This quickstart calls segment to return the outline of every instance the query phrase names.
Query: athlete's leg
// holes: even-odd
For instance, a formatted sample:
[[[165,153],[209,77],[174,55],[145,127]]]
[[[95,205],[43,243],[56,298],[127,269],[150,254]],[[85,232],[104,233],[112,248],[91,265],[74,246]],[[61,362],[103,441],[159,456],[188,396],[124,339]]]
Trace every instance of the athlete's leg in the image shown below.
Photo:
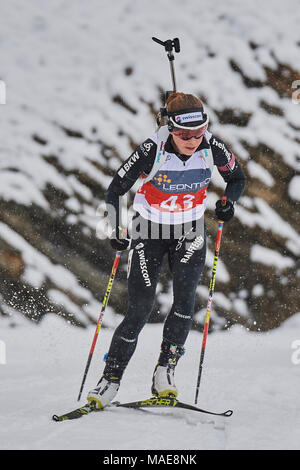
[[[177,240],[170,244],[169,255],[170,253],[170,265],[173,276],[173,293],[174,301],[170,312],[165,322],[163,332],[163,338],[158,362],[154,372],[152,386],[152,393],[156,395],[163,396],[170,394],[177,395],[177,389],[174,380],[174,373],[177,363],[184,351],[184,345],[187,337],[192,325],[192,319],[194,311],[195,292],[204,267],[206,250],[205,239],[203,236],[195,236],[193,240],[186,241],[185,239]]]
[[[123,372],[134,352],[136,347],[139,333],[148,320],[154,304],[155,298],[155,294],[158,278],[164,254],[167,252],[167,246],[163,240],[134,240],[132,248],[129,253],[128,266],[128,307],[126,315],[115,331],[112,340],[106,362],[105,373],[114,371],[114,375],[117,369],[121,378]]]
[[[175,242],[170,249],[172,274],[173,274],[173,304],[169,314],[164,324],[163,337],[170,343],[182,347],[185,342],[192,325],[192,319],[194,312],[195,295],[197,286],[204,268],[206,252],[205,234],[196,236],[193,240],[184,240],[181,246]]]

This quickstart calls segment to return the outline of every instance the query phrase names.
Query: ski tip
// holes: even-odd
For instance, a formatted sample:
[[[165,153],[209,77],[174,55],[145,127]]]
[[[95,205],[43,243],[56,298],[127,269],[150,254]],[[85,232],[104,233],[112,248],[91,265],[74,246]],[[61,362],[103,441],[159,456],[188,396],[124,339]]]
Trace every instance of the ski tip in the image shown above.
[[[57,415],[53,415],[52,418],[52,420],[56,421],[60,421],[61,420],[59,416]]]

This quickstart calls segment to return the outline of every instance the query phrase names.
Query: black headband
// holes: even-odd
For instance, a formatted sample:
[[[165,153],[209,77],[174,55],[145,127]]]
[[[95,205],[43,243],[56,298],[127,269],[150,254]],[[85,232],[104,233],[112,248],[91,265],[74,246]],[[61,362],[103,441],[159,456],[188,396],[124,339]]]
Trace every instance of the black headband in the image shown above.
[[[207,114],[204,111],[203,107],[191,107],[193,108],[188,108],[176,111],[172,111],[168,112],[166,109],[166,114],[168,117],[168,127],[170,132],[175,128],[189,129],[194,130],[192,129],[197,129],[203,127],[208,124],[209,119]]]

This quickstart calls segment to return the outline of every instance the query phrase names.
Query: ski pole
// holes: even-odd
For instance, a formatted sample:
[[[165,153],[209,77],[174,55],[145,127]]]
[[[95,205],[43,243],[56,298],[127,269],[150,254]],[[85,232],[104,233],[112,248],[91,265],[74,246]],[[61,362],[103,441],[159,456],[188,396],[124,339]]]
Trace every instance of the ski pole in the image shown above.
[[[218,223],[218,228],[215,249],[214,260],[209,290],[209,295],[207,305],[206,316],[203,334],[202,344],[200,358],[198,374],[196,390],[195,397],[195,404],[197,404],[199,391],[202,372],[206,345],[210,319],[210,315],[212,307],[212,299],[214,291],[216,274],[217,264],[218,260],[221,241],[223,225],[224,222],[219,220]],[[222,196],[222,206],[226,205],[227,196]]]
[[[92,343],[89,354],[82,381],[78,397],[78,402],[80,400],[82,392],[88,372],[99,333],[100,329],[102,325],[105,309],[107,305],[114,280],[119,262],[121,253],[120,251],[117,251],[115,257],[111,273],[106,291],[104,297],[101,310],[96,327]]]

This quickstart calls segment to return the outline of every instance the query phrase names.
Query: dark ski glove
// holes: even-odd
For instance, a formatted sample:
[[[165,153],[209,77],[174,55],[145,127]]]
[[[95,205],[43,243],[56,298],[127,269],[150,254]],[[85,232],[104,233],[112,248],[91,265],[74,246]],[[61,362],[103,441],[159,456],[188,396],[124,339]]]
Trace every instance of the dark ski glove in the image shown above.
[[[126,235],[126,230],[123,229],[119,227],[117,231],[116,230],[116,229],[113,230],[110,239],[110,243],[112,248],[117,251],[124,251],[130,248],[131,243],[131,239],[127,238]]]
[[[234,206],[233,202],[228,199],[227,199],[225,205],[222,205],[222,200],[218,200],[216,203],[215,214],[216,212],[217,219],[226,222],[230,220],[233,217],[234,213]]]

